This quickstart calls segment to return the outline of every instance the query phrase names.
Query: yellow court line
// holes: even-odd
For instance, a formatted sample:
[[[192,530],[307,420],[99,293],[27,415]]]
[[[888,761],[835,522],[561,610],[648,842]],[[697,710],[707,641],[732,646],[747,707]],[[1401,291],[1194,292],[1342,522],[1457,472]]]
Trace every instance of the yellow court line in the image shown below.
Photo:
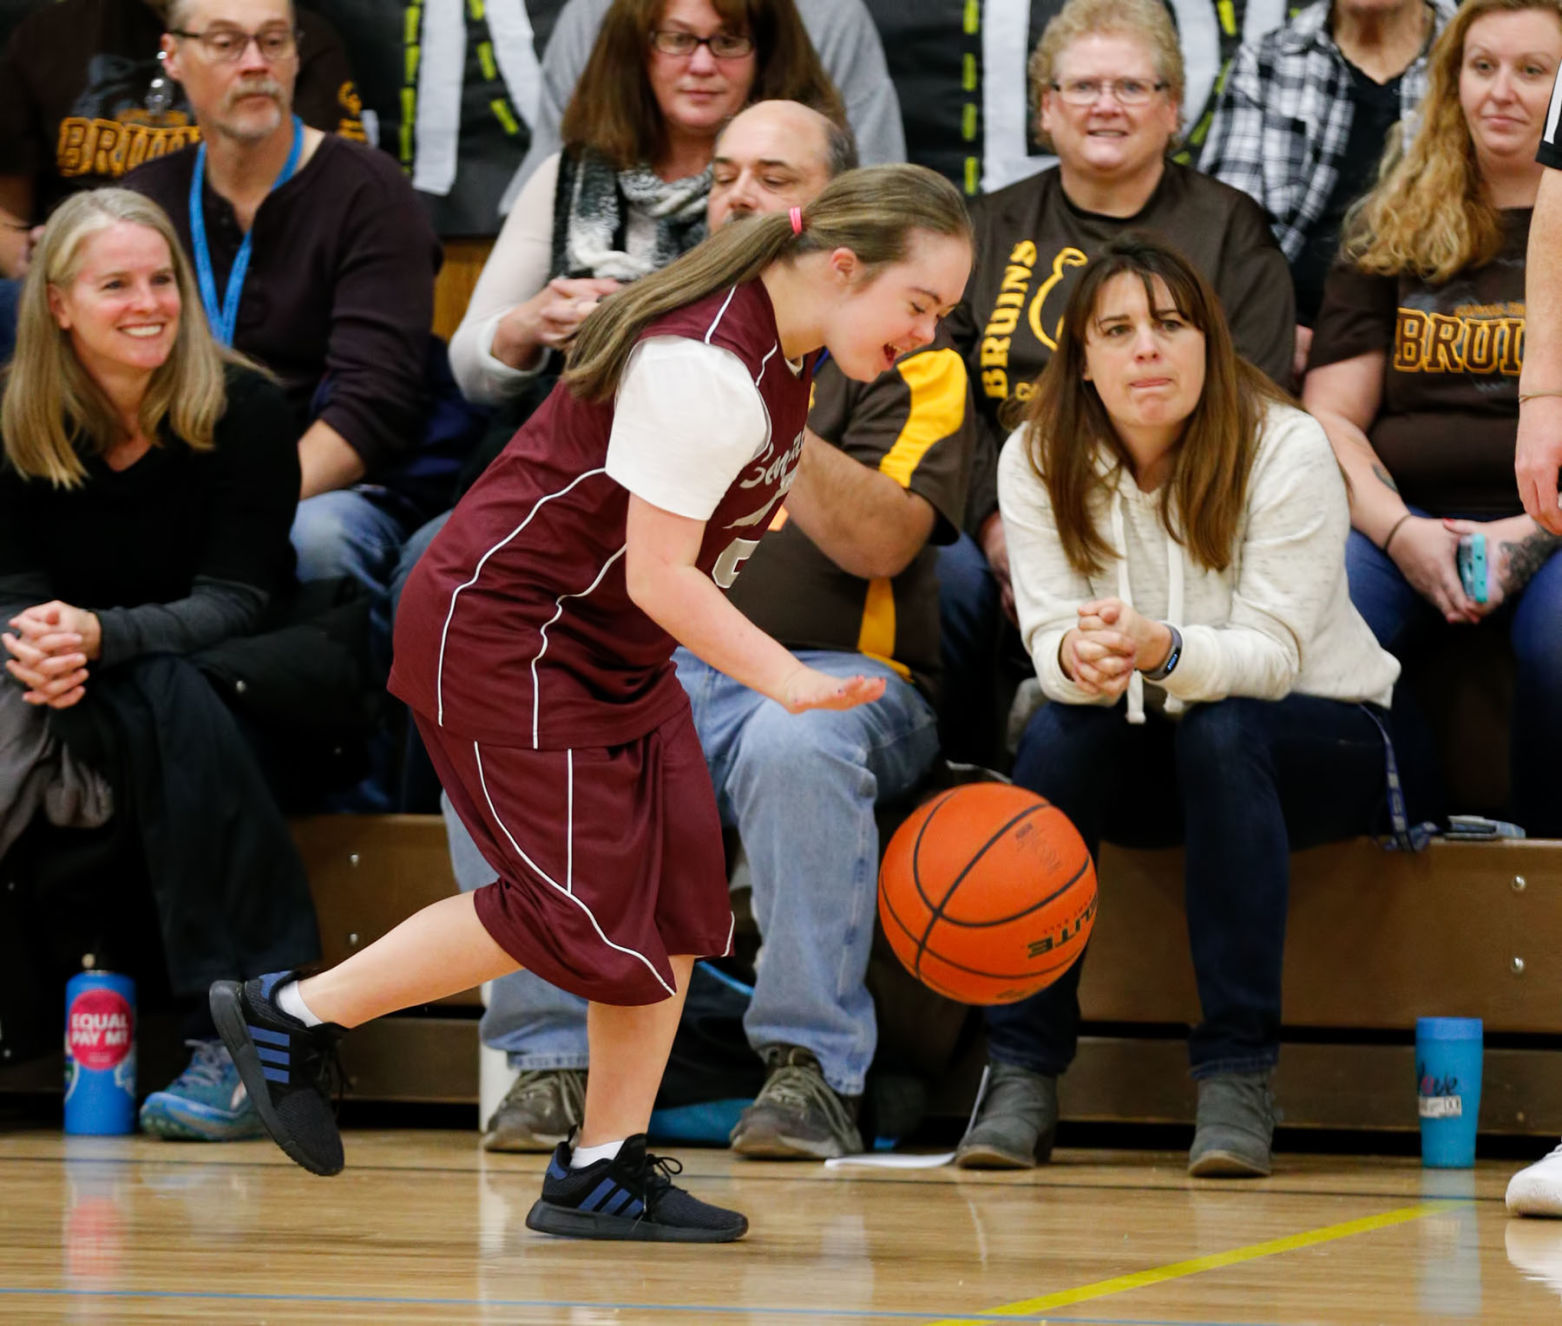
[[[1314,1230],[1122,1276],[1020,1302],[982,1310],[978,1316],[945,1319],[932,1326],[981,1326],[996,1317],[1031,1315],[1281,1253],[1285,1253],[1414,1221],[1431,1215],[1456,1210],[1471,1204],[1466,1200],[1428,1202],[1369,1217],[1322,1227]]]

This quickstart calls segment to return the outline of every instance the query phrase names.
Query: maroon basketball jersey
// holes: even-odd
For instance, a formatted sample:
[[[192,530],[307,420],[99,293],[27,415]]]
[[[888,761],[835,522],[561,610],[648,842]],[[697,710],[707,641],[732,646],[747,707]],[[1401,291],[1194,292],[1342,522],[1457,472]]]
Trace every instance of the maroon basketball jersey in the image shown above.
[[[464,497],[409,578],[398,612],[390,691],[455,735],[487,743],[546,749],[613,745],[638,738],[668,718],[687,702],[670,660],[676,642],[632,602],[625,587],[624,556],[629,493],[605,469],[614,405],[579,401],[561,382]],[[715,293],[649,324],[639,339],[679,335],[731,351],[747,369],[765,408],[770,430],[763,449],[733,479],[707,523],[696,565],[725,589],[760,539],[779,499],[790,486],[802,445],[814,361],[794,375],[782,355],[771,301],[758,280]]]

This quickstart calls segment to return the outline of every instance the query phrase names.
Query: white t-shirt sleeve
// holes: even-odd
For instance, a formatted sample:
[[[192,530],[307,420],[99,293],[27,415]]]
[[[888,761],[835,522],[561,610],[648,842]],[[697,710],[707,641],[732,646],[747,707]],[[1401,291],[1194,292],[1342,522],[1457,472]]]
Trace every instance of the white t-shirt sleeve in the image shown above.
[[[769,440],[769,415],[745,364],[728,350],[680,337],[652,337],[637,347],[629,358],[619,383],[606,461],[607,475],[644,501],[683,517],[707,521],[743,467],[762,453]]]

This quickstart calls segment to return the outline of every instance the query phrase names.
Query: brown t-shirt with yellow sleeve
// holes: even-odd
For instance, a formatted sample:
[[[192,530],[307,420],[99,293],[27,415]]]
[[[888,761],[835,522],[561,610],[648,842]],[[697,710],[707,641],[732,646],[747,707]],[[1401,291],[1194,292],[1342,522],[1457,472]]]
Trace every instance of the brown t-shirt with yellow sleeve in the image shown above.
[[[784,505],[728,595],[749,619],[789,647],[862,653],[885,661],[934,701],[941,664],[935,545],[954,541],[960,524],[975,428],[966,366],[943,332],[931,347],[906,357],[872,383],[852,382],[828,359],[817,372],[808,426],[820,437],[864,465],[888,475],[932,504],[936,518],[931,538],[898,576],[865,580],[838,567],[787,516]]]

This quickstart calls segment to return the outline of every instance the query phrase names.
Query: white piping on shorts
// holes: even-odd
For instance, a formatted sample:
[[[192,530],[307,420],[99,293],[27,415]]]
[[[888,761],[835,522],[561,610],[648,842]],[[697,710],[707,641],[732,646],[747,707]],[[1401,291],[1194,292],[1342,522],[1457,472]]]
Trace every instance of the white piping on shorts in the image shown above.
[[[640,960],[670,996],[676,996],[676,990],[665,981],[650,960],[642,953],[615,943],[608,938],[587,904],[572,893],[572,879],[568,888],[559,885],[531,859],[519,845],[499,816],[488,789],[482,763],[479,742],[473,741],[473,747],[480,783],[491,814],[517,854],[537,876],[581,909],[604,944],[611,949]],[[572,752],[569,752],[569,802],[571,809],[568,854],[568,859],[572,871],[572,807],[573,797]]]
[[[546,502],[566,494],[584,480],[599,474],[605,474],[607,470],[603,467],[582,473],[561,490],[540,497],[522,522],[504,538],[487,551],[478,561],[471,578],[452,591],[450,605],[442,632],[436,672],[436,695],[437,707],[436,720],[439,726],[443,727],[443,698],[442,694],[443,664],[449,630],[460,593],[474,585],[480,577],[487,560],[520,534],[527,526]]]
[[[541,647],[530,664],[533,687],[533,749],[540,749],[540,690],[537,675],[537,666],[548,649],[548,629],[562,616],[564,600],[568,598],[584,598],[597,588],[613,565],[626,552],[627,542],[607,560],[593,581],[585,590],[557,596],[555,613],[540,629]]]

